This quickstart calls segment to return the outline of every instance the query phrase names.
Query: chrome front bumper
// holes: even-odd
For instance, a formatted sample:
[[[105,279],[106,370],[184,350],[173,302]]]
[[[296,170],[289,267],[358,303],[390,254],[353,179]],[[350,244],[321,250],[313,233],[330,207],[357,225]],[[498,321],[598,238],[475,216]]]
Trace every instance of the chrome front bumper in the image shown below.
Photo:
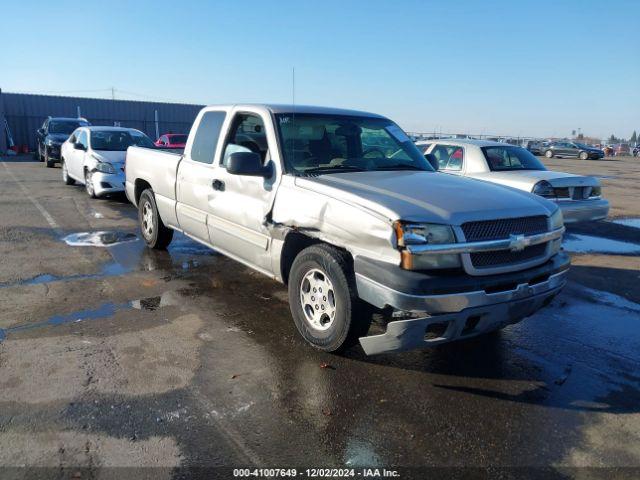
[[[573,223],[599,220],[604,219],[607,217],[609,210],[609,202],[604,199],[597,199],[595,200],[590,200],[560,201],[556,202],[562,211],[565,223]]]

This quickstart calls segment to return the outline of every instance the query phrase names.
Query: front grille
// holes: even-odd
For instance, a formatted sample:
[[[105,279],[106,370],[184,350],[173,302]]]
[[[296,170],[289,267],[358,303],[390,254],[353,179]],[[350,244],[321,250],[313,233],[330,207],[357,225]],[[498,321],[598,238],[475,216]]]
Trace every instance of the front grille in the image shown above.
[[[590,198],[592,187],[574,187],[573,192],[573,200],[582,200]]]
[[[472,264],[476,268],[498,267],[503,266],[520,263],[540,257],[545,254],[547,244],[543,243],[526,248],[518,252],[513,252],[509,250],[505,250],[486,252],[473,253],[470,255]]]
[[[467,242],[507,239],[512,235],[533,235],[548,232],[548,222],[546,216],[533,216],[516,218],[463,223],[461,227]],[[515,252],[504,250],[474,253],[470,254],[471,262],[474,268],[503,267],[528,261],[545,255],[547,243],[544,243],[528,247],[521,251]]]
[[[533,216],[517,218],[470,222],[464,223],[461,227],[467,242],[491,240],[504,239],[516,234],[532,235],[546,232],[548,229],[547,217],[543,216]]]

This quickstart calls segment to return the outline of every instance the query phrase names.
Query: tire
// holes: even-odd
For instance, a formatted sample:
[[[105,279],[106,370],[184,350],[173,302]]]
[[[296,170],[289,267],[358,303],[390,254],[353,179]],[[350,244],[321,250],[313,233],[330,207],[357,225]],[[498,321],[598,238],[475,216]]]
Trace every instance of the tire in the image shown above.
[[[356,293],[355,278],[348,254],[332,246],[325,244],[317,244],[302,250],[295,259],[291,267],[288,284],[290,306],[295,325],[303,338],[315,348],[328,352],[339,352],[355,344],[359,337],[366,335],[370,326],[373,308],[358,298]]]
[[[61,160],[62,178],[65,185],[73,185],[75,184],[75,180],[68,175],[68,173],[66,163],[64,159],[62,158]]]
[[[550,159],[554,157],[554,154],[552,150],[547,150],[545,153],[545,157]]]
[[[97,198],[96,196],[94,187],[92,181],[92,172],[87,169],[85,169],[85,189],[90,198],[94,199]]]
[[[138,204],[139,222],[143,238],[148,247],[153,249],[164,250],[171,243],[174,231],[163,224],[158,212],[154,194],[151,189],[145,189],[141,195]]]
[[[44,161],[46,165],[47,168],[53,168],[55,165],[55,161],[50,159],[49,156],[47,149],[45,147]]]
[[[580,152],[579,157],[582,160],[588,160],[589,156],[587,152]]]

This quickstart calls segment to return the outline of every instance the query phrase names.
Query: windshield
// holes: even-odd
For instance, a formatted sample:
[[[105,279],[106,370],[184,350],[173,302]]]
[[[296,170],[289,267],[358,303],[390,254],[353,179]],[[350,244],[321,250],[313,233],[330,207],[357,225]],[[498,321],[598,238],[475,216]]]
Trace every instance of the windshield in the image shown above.
[[[59,134],[65,134],[69,135],[77,128],[86,125],[82,122],[72,120],[66,121],[58,121],[50,121],[48,127],[48,133]]]
[[[93,150],[114,151],[125,151],[130,146],[138,146],[150,148],[154,147],[153,142],[145,135],[141,132],[132,130],[128,131],[119,131],[121,130],[111,131],[104,130],[102,131],[91,131],[91,146]]]
[[[491,171],[527,170],[546,170],[543,164],[532,154],[524,148],[512,146],[493,146],[489,147],[481,147]]]
[[[340,115],[308,114],[287,114],[276,115],[284,158],[286,172],[298,175],[315,175],[353,171],[402,170],[433,171],[433,169],[416,147],[399,127],[387,119]]]
[[[168,137],[170,145],[171,144],[185,144],[187,140],[187,135],[172,135]]]
[[[583,143],[579,143],[575,142],[574,144],[580,148],[585,149],[587,149],[594,148],[594,147],[587,145]]]

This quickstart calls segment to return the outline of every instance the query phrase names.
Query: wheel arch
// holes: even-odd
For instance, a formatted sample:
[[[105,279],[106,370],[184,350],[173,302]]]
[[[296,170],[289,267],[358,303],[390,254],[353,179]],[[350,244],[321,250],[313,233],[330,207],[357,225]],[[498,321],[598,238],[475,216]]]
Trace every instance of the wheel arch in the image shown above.
[[[353,256],[348,250],[338,245],[310,235],[301,231],[293,230],[286,235],[283,244],[280,257],[280,272],[283,283],[287,286],[292,265],[295,259],[302,250],[314,245],[327,245],[340,250],[346,253],[351,263],[353,262]]]

